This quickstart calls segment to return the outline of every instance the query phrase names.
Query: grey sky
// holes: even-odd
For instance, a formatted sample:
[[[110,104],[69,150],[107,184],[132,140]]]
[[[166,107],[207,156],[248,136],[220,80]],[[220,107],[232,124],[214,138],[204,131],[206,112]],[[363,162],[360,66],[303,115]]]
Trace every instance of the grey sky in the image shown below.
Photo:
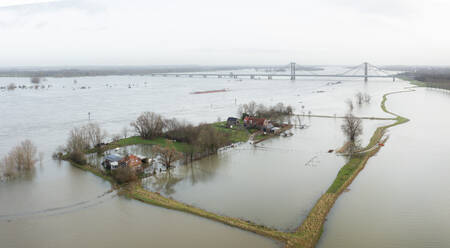
[[[446,31],[450,19],[447,15],[450,11],[450,2],[445,0],[377,0],[319,0],[313,1],[295,0],[291,1],[241,0],[216,1],[212,0],[168,0],[164,1],[122,0],[0,0],[0,66],[49,65],[141,65],[164,64],[283,64],[293,61],[302,64],[357,64],[366,61],[376,64],[417,64],[450,65],[450,32]]]

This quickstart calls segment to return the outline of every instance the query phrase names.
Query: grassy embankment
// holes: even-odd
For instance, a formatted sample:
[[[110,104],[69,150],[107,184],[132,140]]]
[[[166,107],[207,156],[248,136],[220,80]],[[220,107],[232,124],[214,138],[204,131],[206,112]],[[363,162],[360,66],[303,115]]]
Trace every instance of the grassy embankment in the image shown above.
[[[261,235],[286,243],[294,242],[295,243],[299,243],[298,238],[296,234],[283,232],[261,225],[259,225],[243,219],[219,215],[172,199],[162,196],[158,193],[145,190],[138,184],[133,185],[121,185],[121,192],[130,198],[138,200],[142,202],[162,207],[192,214],[223,223],[230,226],[235,227]],[[108,150],[117,147],[138,144],[152,144],[165,145],[165,139],[162,138],[153,140],[144,140],[139,137],[131,137],[108,144]],[[225,123],[213,123],[212,125],[219,129],[230,134],[230,137],[233,142],[247,141],[251,134],[256,132],[256,130],[234,129],[233,130],[225,128]],[[119,186],[111,176],[111,175],[99,169],[89,165],[80,165],[68,160],[68,156],[62,157],[69,161],[73,166],[92,173],[110,182],[114,188],[119,188]],[[181,151],[186,144],[181,144],[176,148]],[[268,138],[268,136],[264,136],[260,138]],[[93,152],[96,150],[91,150],[87,152]]]
[[[139,184],[129,184],[127,185],[121,185],[121,194],[133,199],[146,203],[170,209],[184,212],[192,214],[223,223],[227,225],[245,230],[268,237],[282,242],[286,242],[294,237],[291,233],[286,233],[247,221],[242,219],[224,216],[209,212],[199,208],[162,196],[158,193],[145,190]],[[113,188],[119,188],[119,186],[111,176],[101,170],[89,165],[80,165],[68,160],[72,165],[78,168],[94,174],[110,182]]]
[[[288,248],[295,247],[314,247],[321,235],[326,217],[328,213],[341,193],[347,188],[358,174],[364,167],[369,158],[376,154],[380,147],[377,147],[365,153],[352,156],[347,163],[342,167],[334,181],[325,194],[321,196],[301,226],[294,233],[286,233],[260,225],[255,224],[248,221],[237,218],[223,216],[206,211],[202,209],[179,202],[175,200],[164,197],[157,193],[148,191],[139,186],[128,187],[125,191],[126,195],[134,199],[147,203],[200,216],[261,235],[284,242]],[[381,107],[385,112],[395,116],[393,124],[377,128],[372,137],[367,147],[375,147],[380,141],[384,142],[384,133],[389,128],[406,122],[409,120],[387,110],[385,105],[388,95],[405,92],[409,91],[399,91],[385,94],[381,103]],[[87,170],[112,182],[112,179],[97,169],[87,166],[76,166],[82,169]],[[120,146],[135,144],[143,141],[134,137],[117,142],[113,145]],[[250,133],[244,134],[234,130],[227,130],[234,135],[235,140],[243,140]],[[148,144],[154,144],[151,142],[165,143],[164,139],[156,141],[144,141]],[[214,125],[218,128],[222,128],[220,123]]]
[[[406,118],[389,111],[386,107],[387,96],[394,94],[413,91],[414,90],[408,90],[406,91],[401,91],[388,93],[384,95],[381,103],[381,107],[383,111],[394,116],[395,122],[389,125],[377,128],[371,138],[369,143],[364,150],[374,147],[376,147],[368,152],[351,156],[348,161],[340,170],[336,178],[325,194],[320,197],[301,226],[296,230],[295,234],[301,238],[301,242],[297,243],[288,243],[286,247],[314,247],[322,234],[324,222],[328,213],[341,193],[351,184],[361,170],[363,169],[369,158],[376,154],[380,148],[377,143],[381,142],[383,143],[387,140],[384,136],[386,130],[394,126],[410,121]]]

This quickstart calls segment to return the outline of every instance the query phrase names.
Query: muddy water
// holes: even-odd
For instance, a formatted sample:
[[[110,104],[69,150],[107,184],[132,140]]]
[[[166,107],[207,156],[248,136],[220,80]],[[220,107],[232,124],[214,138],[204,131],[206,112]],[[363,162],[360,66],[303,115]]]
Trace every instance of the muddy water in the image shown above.
[[[323,235],[318,247],[449,247],[450,239],[448,232],[450,228],[450,187],[447,179],[450,174],[450,156],[448,152],[450,132],[448,128],[450,124],[450,119],[444,111],[450,107],[450,94],[439,91],[423,89],[419,89],[415,92],[390,96],[387,105],[389,109],[411,119],[407,124],[393,128],[390,132],[391,136],[385,148],[380,151],[377,156],[370,159],[367,165],[350,187],[350,191],[341,196],[332,210],[326,223]]]
[[[194,216],[147,205],[117,197],[105,203],[65,214],[31,217],[24,219],[16,219],[10,222],[0,222],[0,238],[2,247],[115,247],[222,247],[277,247],[276,243],[261,237]]]
[[[312,118],[303,121],[310,126],[305,129],[294,129],[292,137],[278,137],[259,143],[256,147],[248,144],[222,152],[218,155],[201,160],[189,165],[180,166],[170,172],[159,174],[144,181],[144,185],[150,189],[198,207],[229,216],[238,217],[286,231],[290,231],[296,228],[306,216],[318,197],[325,192],[341,167],[345,162],[345,158],[332,153],[327,153],[331,149],[335,149],[345,143],[340,129],[341,121],[336,119],[328,119]],[[366,133],[371,134],[381,123],[376,121],[372,121],[366,125]]]
[[[400,88],[386,80],[365,84],[360,81],[349,80],[337,85],[327,85],[332,79],[321,80],[307,79],[294,82],[282,80],[246,80],[178,78],[137,77],[94,77],[78,78],[75,85],[72,78],[50,78],[43,83],[51,88],[33,90],[0,91],[0,107],[2,115],[0,122],[0,156],[5,155],[13,145],[26,138],[31,139],[46,156],[42,166],[38,165],[34,176],[13,181],[0,182],[0,239],[9,247],[23,247],[31,244],[35,247],[51,247],[66,246],[78,247],[80,242],[102,246],[122,247],[124,242],[131,241],[137,245],[148,243],[148,237],[159,247],[178,246],[176,242],[183,241],[190,247],[208,247],[220,245],[224,247],[271,247],[279,245],[264,238],[182,213],[176,213],[116,197],[114,193],[107,193],[110,188],[110,184],[88,173],[50,159],[50,155],[59,145],[64,143],[71,128],[88,122],[88,111],[92,120],[101,124],[111,135],[119,132],[143,111],[155,111],[169,117],[183,118],[194,123],[215,121],[219,117],[223,119],[235,114],[237,105],[252,100],[269,104],[280,102],[291,104],[298,110],[321,114],[345,114],[345,99],[351,97],[358,91],[370,91],[374,99],[386,89]],[[198,183],[191,187],[188,180],[182,180],[176,191],[185,193],[187,197],[182,199],[202,205],[207,202],[206,197],[195,198],[195,191],[211,196],[216,200],[222,196],[229,201],[227,206],[204,205],[219,212],[243,217],[283,229],[289,229],[302,218],[317,196],[328,186],[326,180],[332,178],[339,166],[331,162],[341,160],[324,153],[320,159],[325,163],[311,168],[305,166],[305,161],[339,144],[338,124],[333,124],[334,120],[311,122],[310,137],[324,135],[313,128],[322,126],[337,136],[322,139],[322,144],[309,145],[303,143],[301,130],[285,141],[293,140],[287,150],[275,150],[279,148],[286,149],[282,139],[262,143],[266,148],[230,151],[220,155],[221,162],[200,161],[194,166],[206,168],[217,167],[205,180],[213,190],[206,191],[208,184]],[[360,115],[384,115],[377,110],[378,102],[354,109]],[[277,212],[276,201],[285,202],[294,194],[295,189],[302,194],[291,203],[298,209],[285,207]],[[0,78],[0,84],[16,83],[30,85],[28,79],[16,78]],[[249,166],[237,171],[237,165],[247,160],[264,167],[259,171]],[[224,89],[230,90],[224,93],[196,95],[189,94],[194,91]],[[233,201],[234,193],[239,201],[256,192],[255,203]],[[270,171],[270,165],[266,160],[281,164],[281,169]],[[122,236],[112,235],[114,230],[131,230],[135,232],[121,232]],[[288,171],[302,175],[299,184]],[[264,177],[271,178],[265,187],[262,183]],[[318,182],[306,179],[309,172]],[[96,238],[98,233],[104,234],[108,239]],[[271,194],[264,194],[257,186],[261,187]],[[181,237],[171,240],[167,235]],[[262,206],[261,210],[256,210],[254,215],[249,213]],[[230,185],[228,190],[221,183]],[[22,236],[12,235],[20,231]],[[332,129],[325,122],[331,123]],[[226,161],[233,161],[229,166]],[[251,184],[252,179],[258,183]]]

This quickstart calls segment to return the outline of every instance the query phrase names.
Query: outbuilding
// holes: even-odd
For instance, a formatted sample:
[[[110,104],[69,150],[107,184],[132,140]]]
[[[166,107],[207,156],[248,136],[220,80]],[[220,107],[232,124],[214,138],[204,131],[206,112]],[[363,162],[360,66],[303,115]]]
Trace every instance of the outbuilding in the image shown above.
[[[119,168],[119,164],[123,157],[117,154],[110,154],[106,156],[105,155],[105,159],[102,164],[107,169],[115,170],[115,169]]]
[[[228,117],[227,122],[226,124],[227,128],[232,128],[233,126],[237,126],[239,124],[239,120],[237,118],[233,117]]]

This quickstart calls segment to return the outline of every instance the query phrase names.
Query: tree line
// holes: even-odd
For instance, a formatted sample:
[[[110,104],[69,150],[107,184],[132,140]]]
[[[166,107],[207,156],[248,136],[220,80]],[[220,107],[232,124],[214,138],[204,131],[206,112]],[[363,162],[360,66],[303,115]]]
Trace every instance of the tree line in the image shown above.
[[[219,148],[228,145],[232,143],[229,134],[221,132],[210,124],[202,123],[196,126],[185,121],[181,121],[175,118],[170,119],[166,119],[162,116],[153,112],[143,112],[136,120],[130,124],[138,135],[144,139],[151,139],[161,137],[177,142],[182,142],[188,144],[184,154],[187,160],[193,160],[197,158],[213,154],[217,152]]]
[[[293,114],[294,108],[290,105],[285,105],[280,102],[275,105],[271,106],[267,106],[263,104],[258,104],[254,101],[244,104],[239,105],[238,110],[238,114],[242,119],[246,116],[250,116],[254,117],[272,119],[276,119]]]

